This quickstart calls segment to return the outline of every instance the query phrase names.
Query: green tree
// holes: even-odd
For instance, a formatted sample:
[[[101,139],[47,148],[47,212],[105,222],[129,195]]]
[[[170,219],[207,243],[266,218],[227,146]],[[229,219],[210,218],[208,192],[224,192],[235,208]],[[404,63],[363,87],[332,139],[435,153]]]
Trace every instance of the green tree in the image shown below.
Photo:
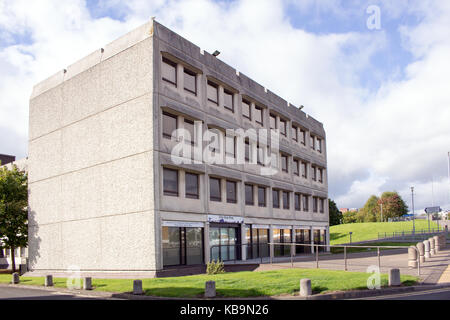
[[[343,224],[357,223],[357,212],[353,211],[355,212],[348,211],[348,212],[343,213]]]
[[[11,253],[12,267],[14,273],[16,271],[15,260],[15,249],[21,247],[26,247],[28,240],[28,219],[27,208],[28,204],[27,179],[27,174],[18,170],[14,165],[11,171],[5,167],[0,167],[0,242],[1,248],[10,249]]]
[[[379,198],[377,196],[373,195],[367,200],[367,201],[363,208],[360,210],[363,214],[364,220],[363,222],[374,222],[381,221],[380,212]]]
[[[397,192],[384,192],[379,200],[379,204],[382,204],[383,208],[383,220],[386,221],[390,218],[400,217],[408,213],[408,207],[404,201],[401,197]]]
[[[333,200],[329,199],[329,216],[330,226],[337,225],[341,224],[343,219],[342,213],[341,213],[337,207],[336,203]]]

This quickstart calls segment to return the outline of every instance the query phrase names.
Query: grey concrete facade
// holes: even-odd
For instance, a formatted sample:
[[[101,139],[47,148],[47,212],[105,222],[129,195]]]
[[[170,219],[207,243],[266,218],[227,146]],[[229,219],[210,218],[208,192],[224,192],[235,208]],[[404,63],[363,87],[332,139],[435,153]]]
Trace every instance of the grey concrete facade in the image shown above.
[[[220,216],[235,217],[240,220],[242,245],[246,245],[246,226],[261,225],[273,228],[325,230],[329,242],[326,135],[322,124],[233,68],[156,22],[151,21],[35,86],[30,102],[29,159],[29,269],[38,273],[53,271],[62,272],[75,268],[84,272],[135,273],[153,275],[164,268],[163,256],[162,227],[170,225],[201,226],[204,234],[204,262],[209,260],[209,222]],[[261,176],[259,165],[174,164],[170,155],[175,142],[162,136],[162,112],[168,112],[176,116],[181,129],[185,119],[203,122],[205,131],[208,126],[224,129],[269,127],[269,114],[275,115],[278,128],[282,118],[287,122],[287,134],[280,139],[280,152],[289,157],[289,172],[280,171],[273,176]],[[265,207],[245,205],[245,183],[267,188]],[[293,158],[306,162],[310,173],[314,165],[322,170],[322,182],[314,181],[309,173],[306,179],[292,174]],[[163,171],[166,167],[178,170],[178,197],[163,194]],[[185,198],[185,172],[199,174],[199,199]],[[243,98],[251,102],[252,111],[257,106],[263,110],[263,126],[243,117],[241,103]],[[273,209],[271,192],[273,188],[289,192],[290,209]],[[163,80],[161,74],[163,56],[176,65],[177,82],[175,86]],[[209,196],[209,177],[221,178],[222,202],[212,202]],[[196,75],[196,94],[184,91],[183,76],[185,68]],[[226,203],[226,180],[237,181],[237,203]],[[296,210],[294,202],[295,193],[309,195],[309,211]],[[207,98],[207,80],[218,84],[218,105],[212,104]],[[292,125],[306,130],[305,146],[292,138]],[[224,108],[224,91],[232,93],[234,111]],[[324,201],[323,212],[313,212],[313,196]],[[322,146],[320,152],[311,148],[309,135],[321,140]],[[251,153],[256,156],[256,144],[251,142]],[[243,248],[242,259],[247,259]]]

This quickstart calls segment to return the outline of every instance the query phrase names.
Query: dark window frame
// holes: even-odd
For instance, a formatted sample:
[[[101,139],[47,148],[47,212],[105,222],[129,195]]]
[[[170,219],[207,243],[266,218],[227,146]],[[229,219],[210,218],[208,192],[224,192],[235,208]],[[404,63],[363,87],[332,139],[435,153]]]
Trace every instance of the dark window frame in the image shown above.
[[[161,62],[169,65],[173,67],[174,67],[175,71],[175,82],[171,81],[171,80],[166,78],[162,75],[162,80],[168,83],[175,85],[176,88],[177,86],[178,81],[177,68],[177,63],[174,62],[167,58],[163,57]],[[163,75],[163,72],[161,72],[162,73]]]
[[[281,154],[281,167],[283,172],[288,173],[289,173],[289,156],[285,154]],[[283,160],[284,158],[285,160],[285,161]],[[285,164],[285,169],[284,167]]]
[[[197,79],[197,74],[194,72],[188,69],[184,68],[183,76],[184,75],[185,77],[185,74],[189,75],[194,77],[194,87],[195,85],[194,91],[193,91],[188,88],[186,88],[186,81],[184,81],[184,90],[191,93],[195,95],[197,95],[198,88]]]
[[[298,142],[298,127],[294,125],[292,125],[292,129],[291,131],[293,136],[292,139],[296,142]],[[295,132],[295,136],[294,134]]]
[[[248,206],[254,206],[255,204],[254,189],[254,185],[250,184],[245,184],[245,205]],[[249,187],[251,191],[251,199],[248,199],[247,195],[248,197],[247,191]]]
[[[163,168],[163,194],[166,196],[179,197],[179,170],[168,168]],[[166,171],[175,172],[176,174],[176,191],[168,190],[166,190],[165,182],[166,172]]]
[[[288,191],[282,191],[283,208],[285,210],[290,210],[290,192]],[[286,203],[285,201],[286,199]]]
[[[302,197],[302,208],[303,212],[309,212],[309,202],[310,196],[305,194],[303,194]]]
[[[263,108],[256,105],[255,106],[255,122],[260,125],[263,126],[264,124]],[[258,112],[259,111],[261,115],[261,121],[258,121],[256,115]]]
[[[280,190],[276,189],[273,189],[272,192],[272,200],[273,208],[278,209],[280,209]],[[276,198],[277,198],[277,202],[275,202],[275,196],[274,198],[275,193],[277,195]]]
[[[293,159],[293,174],[297,176],[300,176],[300,161],[297,159]]]
[[[294,196],[294,203],[295,211],[301,211],[301,194],[299,193],[295,193]]]
[[[226,180],[226,184],[227,198],[227,203],[234,204],[238,203],[237,202],[237,183],[236,181]],[[233,199],[229,198],[229,187],[231,184],[234,188],[234,194],[235,198]]]
[[[209,200],[213,202],[221,202],[222,200],[222,191],[221,180],[220,178],[210,177],[209,179],[210,183],[209,190],[210,191]],[[212,195],[211,190],[211,180],[218,181],[219,195],[218,197]]]
[[[267,202],[266,187],[258,186],[258,206],[261,207],[267,207]],[[261,198],[260,195],[261,195],[260,192],[262,190],[264,195],[263,199],[264,201],[262,202],[260,198]]]
[[[243,113],[245,112],[242,112],[243,118],[248,119],[250,122],[252,119],[252,113],[251,102],[245,99],[242,99],[242,106],[247,105],[248,105],[249,109],[248,116]],[[244,107],[242,107],[242,110],[244,110]]]
[[[224,104],[224,108],[228,110],[233,112],[234,114],[234,92],[230,90],[226,89],[224,89],[224,100],[223,98]],[[227,106],[225,102],[226,100],[226,95],[232,96],[231,97],[231,108]]]
[[[186,172],[185,175],[185,197],[189,199],[199,199],[200,197],[200,189],[199,174],[192,173],[190,172]],[[187,180],[188,182],[188,176],[195,176],[197,181],[196,184],[197,192],[196,194],[188,192],[188,185]]]
[[[272,114],[270,114],[269,117],[269,128],[275,130],[277,129],[277,119],[276,115]],[[271,126],[271,119],[274,119],[274,127]]]
[[[280,130],[280,134],[286,137],[287,137],[287,133],[288,121],[284,119],[280,118]],[[284,128],[283,131],[281,128]]]
[[[165,111],[163,111],[162,124],[162,132],[163,138],[170,139],[172,139],[172,132],[170,135],[167,133],[165,133],[164,127],[165,129],[164,120],[164,116],[169,117],[173,119],[175,119],[175,130],[179,129],[178,128],[178,117],[175,115]]]
[[[207,80],[207,99],[208,101],[217,105],[219,105],[219,85],[212,81],[211,80]],[[210,86],[214,88],[215,88],[216,92],[216,101],[212,100],[208,97],[208,93],[209,87]]]

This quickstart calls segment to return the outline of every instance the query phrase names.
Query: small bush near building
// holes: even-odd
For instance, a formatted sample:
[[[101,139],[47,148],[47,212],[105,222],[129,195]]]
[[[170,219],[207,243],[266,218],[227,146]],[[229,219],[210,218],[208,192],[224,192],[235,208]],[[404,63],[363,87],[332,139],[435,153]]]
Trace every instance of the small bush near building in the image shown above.
[[[207,264],[207,268],[206,271],[208,275],[212,275],[221,274],[225,273],[224,264],[223,262],[218,260],[216,261],[213,260]]]

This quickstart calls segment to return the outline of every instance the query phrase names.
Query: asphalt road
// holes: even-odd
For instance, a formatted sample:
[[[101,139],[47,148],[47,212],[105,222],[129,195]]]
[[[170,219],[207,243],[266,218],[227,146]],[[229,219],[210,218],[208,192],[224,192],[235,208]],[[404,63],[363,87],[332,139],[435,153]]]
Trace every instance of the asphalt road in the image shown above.
[[[0,287],[0,300],[96,300],[96,298],[85,296],[68,294],[51,291],[35,289],[22,288],[4,287]]]
[[[359,299],[357,300],[450,300],[450,288],[443,288],[441,289],[436,289],[418,292],[414,292],[398,294],[381,296],[367,298]]]

